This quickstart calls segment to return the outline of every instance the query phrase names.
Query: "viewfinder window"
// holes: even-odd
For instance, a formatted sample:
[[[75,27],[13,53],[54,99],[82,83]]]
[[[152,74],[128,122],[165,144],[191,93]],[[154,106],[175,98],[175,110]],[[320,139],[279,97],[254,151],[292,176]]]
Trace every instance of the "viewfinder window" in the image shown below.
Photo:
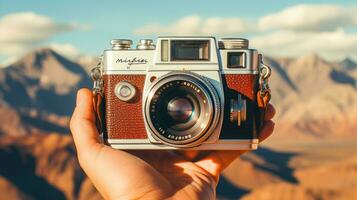
[[[171,42],[171,61],[209,61],[209,40],[174,40],[172,41]]]
[[[227,59],[227,67],[230,68],[245,68],[245,53],[243,52],[228,52]]]

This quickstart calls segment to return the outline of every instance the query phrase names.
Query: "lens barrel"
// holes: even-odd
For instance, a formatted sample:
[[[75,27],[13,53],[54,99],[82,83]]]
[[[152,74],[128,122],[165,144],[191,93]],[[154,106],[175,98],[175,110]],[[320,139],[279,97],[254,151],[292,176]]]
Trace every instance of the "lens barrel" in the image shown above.
[[[197,74],[190,72],[172,72],[161,77],[150,87],[149,92],[144,105],[145,118],[154,137],[162,142],[172,146],[189,147],[197,145],[206,139],[213,131],[217,125],[220,114],[221,105],[218,95],[212,84],[205,78]]]

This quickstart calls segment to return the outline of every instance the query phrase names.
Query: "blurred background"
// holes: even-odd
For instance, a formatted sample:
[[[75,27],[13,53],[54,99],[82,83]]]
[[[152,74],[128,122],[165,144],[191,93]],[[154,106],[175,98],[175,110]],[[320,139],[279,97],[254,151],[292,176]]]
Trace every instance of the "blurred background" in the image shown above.
[[[273,94],[272,101],[277,109],[275,132],[257,151],[246,154],[232,163],[224,172],[217,189],[218,199],[242,199],[246,200],[261,199],[297,199],[357,199],[357,11],[356,1],[342,0],[322,1],[318,0],[302,1],[295,0],[277,1],[207,1],[201,0],[159,1],[50,1],[0,1],[0,199],[102,199],[78,165],[68,127],[69,118],[74,106],[76,89],[92,86],[88,73],[103,50],[109,47],[109,41],[114,38],[129,38],[136,41],[142,38],[155,38],[159,35],[211,35],[219,37],[245,37],[250,39],[250,47],[259,49],[264,55],[265,62],[271,65],[273,72],[270,83]]]

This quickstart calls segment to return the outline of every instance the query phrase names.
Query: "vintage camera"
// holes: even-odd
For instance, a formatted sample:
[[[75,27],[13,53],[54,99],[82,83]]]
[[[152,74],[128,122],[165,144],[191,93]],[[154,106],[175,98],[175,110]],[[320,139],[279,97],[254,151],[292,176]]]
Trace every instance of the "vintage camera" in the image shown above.
[[[194,149],[198,150],[221,149],[229,150],[246,149],[256,149],[258,144],[258,136],[263,120],[266,106],[270,98],[268,83],[270,68],[263,64],[261,55],[254,49],[248,49],[248,39],[236,38],[225,38],[218,41],[213,37],[158,37],[156,45],[149,39],[140,40],[135,49],[131,47],[133,41],[125,39],[116,39],[111,41],[112,48],[104,51],[101,63],[91,71],[94,82],[95,105],[103,134],[104,141],[114,148],[123,149]]]

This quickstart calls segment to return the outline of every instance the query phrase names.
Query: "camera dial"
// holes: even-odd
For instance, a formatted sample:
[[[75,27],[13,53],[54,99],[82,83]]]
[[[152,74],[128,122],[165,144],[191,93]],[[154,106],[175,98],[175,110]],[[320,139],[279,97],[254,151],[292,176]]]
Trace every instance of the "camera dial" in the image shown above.
[[[113,51],[114,50],[125,50],[130,49],[131,46],[133,42],[131,41],[133,40],[125,39],[114,39],[110,42],[112,46]]]
[[[155,49],[155,45],[153,44],[153,40],[149,39],[141,39],[137,45],[137,49],[140,50],[151,50]]]
[[[249,45],[249,40],[242,38],[222,38],[218,43],[220,49],[248,49]]]
[[[136,93],[136,91],[135,87],[131,84],[125,81],[120,81],[116,86],[114,90],[115,95],[122,101],[127,102],[131,100],[135,97]]]

